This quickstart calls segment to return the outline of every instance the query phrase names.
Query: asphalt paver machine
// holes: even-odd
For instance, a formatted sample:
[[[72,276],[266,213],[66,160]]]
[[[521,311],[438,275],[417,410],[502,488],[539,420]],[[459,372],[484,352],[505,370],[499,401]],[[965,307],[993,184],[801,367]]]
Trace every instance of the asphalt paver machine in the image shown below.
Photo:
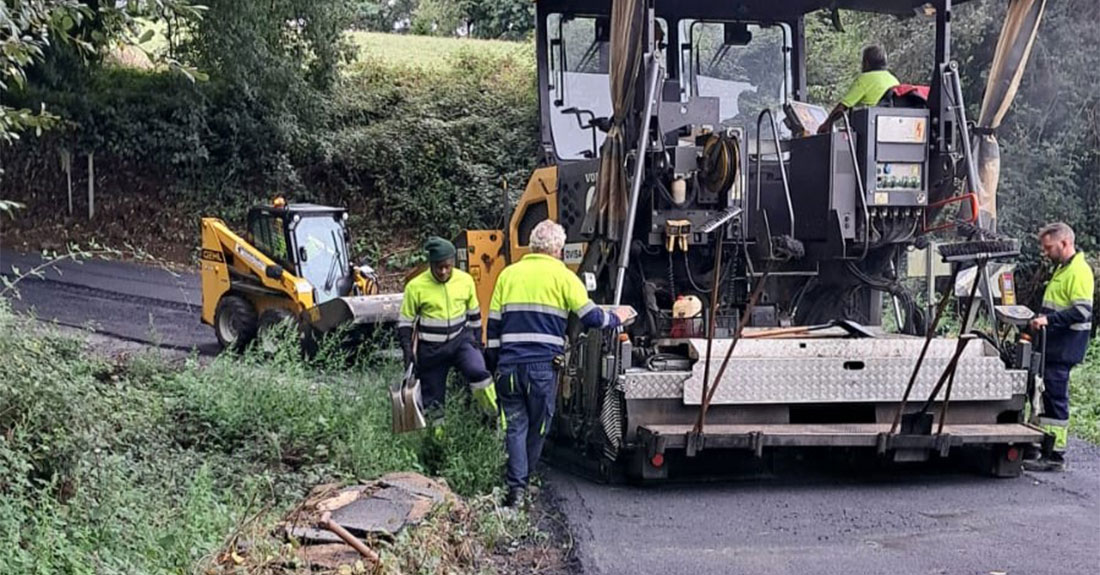
[[[459,264],[474,275],[485,312],[499,271],[528,252],[527,237],[536,223],[550,217],[567,229],[564,261],[584,279],[595,303],[633,305],[640,319],[621,333],[586,332],[572,321],[562,369],[553,439],[556,448],[644,478],[666,478],[671,454],[700,458],[734,451],[762,456],[785,447],[863,448],[890,460],[923,460],[971,447],[991,455],[989,471],[1003,475],[1019,474],[1022,448],[1043,443],[1044,435],[1024,420],[1040,358],[1024,338],[1003,337],[992,308],[986,316],[997,331],[965,325],[961,337],[935,336],[934,319],[898,278],[904,250],[923,244],[940,225],[952,225],[952,242],[941,251],[956,271],[1016,257],[1019,244],[993,235],[987,222],[958,79],[950,54],[952,0],[538,0],[536,44],[542,161],[509,211],[505,230],[467,230],[460,239]],[[825,111],[808,103],[806,15],[822,9],[866,10],[927,19],[936,36],[927,78],[927,95],[914,101],[892,97],[876,106],[849,111],[828,134],[814,134]],[[1012,32],[1026,42],[1035,29]]]

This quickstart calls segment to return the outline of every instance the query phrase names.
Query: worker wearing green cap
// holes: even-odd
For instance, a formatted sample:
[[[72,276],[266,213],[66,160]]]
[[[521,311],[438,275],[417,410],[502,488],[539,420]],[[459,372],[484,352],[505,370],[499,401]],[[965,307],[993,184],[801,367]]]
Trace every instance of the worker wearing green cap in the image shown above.
[[[455,267],[456,248],[450,241],[432,236],[423,246],[431,267],[406,283],[398,325],[398,333],[406,365],[413,363],[421,383],[423,405],[426,411],[439,413],[444,405],[447,377],[452,367],[457,368],[467,380],[478,403],[490,414],[497,414],[496,395],[491,374],[486,368],[481,343],[482,323],[475,283],[469,274]],[[416,334],[414,353],[414,330]]]

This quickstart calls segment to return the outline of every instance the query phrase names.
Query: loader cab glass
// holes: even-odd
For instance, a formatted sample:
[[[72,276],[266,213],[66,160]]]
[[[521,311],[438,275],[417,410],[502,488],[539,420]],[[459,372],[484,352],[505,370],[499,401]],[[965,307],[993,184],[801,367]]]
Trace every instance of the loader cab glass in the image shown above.
[[[286,229],[284,217],[265,213],[250,216],[248,229],[252,244],[265,254],[281,265],[289,267],[291,262],[289,255]]]
[[[314,288],[316,304],[320,304],[335,298],[348,295],[352,287],[351,268],[348,252],[342,212],[330,214],[303,215],[294,222],[292,234],[298,258],[299,276],[307,280]]]
[[[607,133],[597,125],[606,122],[613,114],[609,80],[610,52],[610,17],[553,13],[546,16],[546,44],[548,64],[547,93],[543,95],[549,103],[550,125],[556,155],[562,160],[593,158],[597,156]],[[659,25],[666,31],[667,27],[663,19],[658,19]]]
[[[681,73],[680,77],[682,100],[698,96],[719,98],[719,119],[723,126],[744,126],[754,137],[757,117],[764,108],[779,109],[788,100],[792,85],[790,56],[791,52],[791,35],[789,27],[783,23],[766,25],[743,22],[716,22],[697,20],[680,20],[679,25]]]

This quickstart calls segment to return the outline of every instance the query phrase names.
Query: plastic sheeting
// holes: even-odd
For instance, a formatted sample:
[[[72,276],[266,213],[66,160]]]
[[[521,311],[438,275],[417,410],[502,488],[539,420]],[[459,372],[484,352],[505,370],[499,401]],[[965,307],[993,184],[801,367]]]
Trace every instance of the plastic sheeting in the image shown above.
[[[1004,21],[988,79],[973,146],[980,183],[979,189],[980,220],[985,229],[996,230],[996,197],[998,188],[1000,168],[999,145],[994,131],[1000,126],[1015,97],[1045,8],[1046,0],[1011,0]]]

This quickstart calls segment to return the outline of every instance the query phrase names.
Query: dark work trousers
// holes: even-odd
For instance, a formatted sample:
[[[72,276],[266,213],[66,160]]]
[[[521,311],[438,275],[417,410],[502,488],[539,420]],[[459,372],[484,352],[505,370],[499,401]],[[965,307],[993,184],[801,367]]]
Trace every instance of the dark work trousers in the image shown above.
[[[1045,390],[1042,396],[1043,404],[1043,417],[1055,420],[1068,421],[1069,417],[1069,380],[1072,364],[1048,362],[1045,367],[1043,381]]]
[[[496,382],[498,400],[505,416],[506,436],[505,440],[508,457],[507,470],[507,484],[510,488],[525,487],[539,460],[546,435],[549,430],[553,416],[556,398],[557,377],[552,362],[521,363],[499,365],[499,376]]]
[[[490,381],[492,376],[486,368],[483,354],[480,348],[474,343],[473,338],[463,334],[461,341],[451,342],[442,345],[422,348],[418,354],[418,373],[420,380],[423,406],[425,411],[442,410],[445,400],[447,378],[452,367],[457,368],[469,384]]]

